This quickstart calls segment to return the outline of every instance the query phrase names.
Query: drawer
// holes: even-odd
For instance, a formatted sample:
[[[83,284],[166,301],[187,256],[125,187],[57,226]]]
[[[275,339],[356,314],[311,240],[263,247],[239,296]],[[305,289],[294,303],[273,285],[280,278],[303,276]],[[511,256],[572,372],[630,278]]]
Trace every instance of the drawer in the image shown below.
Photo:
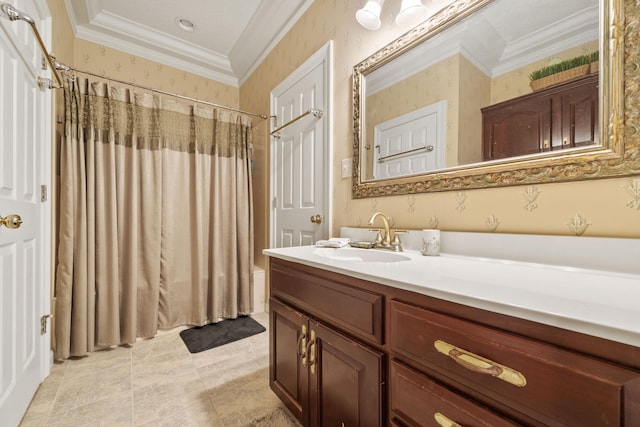
[[[406,303],[393,300],[390,309],[390,347],[393,355],[397,355],[436,378],[451,384],[515,417],[534,423],[552,426],[600,426],[639,425],[638,412],[638,398],[640,391],[640,373],[626,369],[540,342],[448,316]]]
[[[272,261],[270,273],[271,294],[298,307],[304,311],[366,341],[378,344],[383,344],[383,295],[357,288],[335,280],[331,280],[301,271],[299,266],[295,269],[289,267],[285,264]],[[344,280],[359,280],[346,278]]]
[[[464,426],[509,427],[518,425],[461,396],[439,385],[428,377],[394,360],[391,362],[390,383],[391,420],[397,420],[401,424],[424,426],[452,426],[459,425]]]

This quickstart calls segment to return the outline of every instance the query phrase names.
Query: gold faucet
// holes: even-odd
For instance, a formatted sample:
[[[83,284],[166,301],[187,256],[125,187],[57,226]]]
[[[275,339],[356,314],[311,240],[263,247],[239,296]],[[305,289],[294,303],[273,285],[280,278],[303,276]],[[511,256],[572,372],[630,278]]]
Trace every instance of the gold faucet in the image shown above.
[[[381,212],[375,212],[369,220],[368,224],[373,225],[376,218],[379,217],[382,219],[384,228],[384,235],[380,236],[381,237],[380,241],[379,246],[386,248],[391,248],[391,235],[390,237],[391,232],[389,223],[389,219]]]

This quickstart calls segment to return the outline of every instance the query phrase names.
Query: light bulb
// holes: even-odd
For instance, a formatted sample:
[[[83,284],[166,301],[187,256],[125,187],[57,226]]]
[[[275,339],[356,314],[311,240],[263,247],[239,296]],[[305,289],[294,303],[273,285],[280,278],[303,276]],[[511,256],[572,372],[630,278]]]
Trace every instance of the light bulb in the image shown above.
[[[418,21],[418,20],[422,21],[428,17],[428,9],[423,5],[421,0],[402,0],[400,11],[397,15],[395,20],[396,24],[404,26],[412,22]]]
[[[356,19],[365,29],[372,30],[378,30],[381,26],[380,13],[384,0],[368,0],[364,7],[356,12]]]

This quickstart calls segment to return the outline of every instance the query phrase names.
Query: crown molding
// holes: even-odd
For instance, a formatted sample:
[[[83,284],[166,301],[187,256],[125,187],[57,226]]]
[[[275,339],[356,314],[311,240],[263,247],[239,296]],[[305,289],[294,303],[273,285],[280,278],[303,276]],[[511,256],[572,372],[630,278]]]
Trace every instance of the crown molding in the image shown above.
[[[583,10],[554,23],[552,27],[544,27],[537,31],[508,44],[504,50],[497,66],[492,67],[492,78],[518,68],[524,65],[549,57],[551,52],[558,53],[591,41],[599,40],[599,13],[598,6],[583,9]],[[553,38],[549,38],[549,34],[554,34]]]
[[[289,31],[312,4],[314,0],[272,0],[263,1],[253,17],[233,48],[229,56],[231,62],[239,77],[239,85],[243,84]],[[265,25],[269,25],[267,33],[273,35],[267,46],[263,45]]]
[[[113,14],[101,11],[91,19],[90,25],[76,25],[76,35],[80,38],[141,57],[150,60],[164,64],[233,86],[238,86],[238,79],[234,76],[230,63],[226,57],[188,43],[181,41],[174,37],[136,24]]]
[[[99,31],[87,26],[76,26],[76,33],[77,37],[88,41],[128,53],[149,60],[185,71],[232,86],[238,87],[238,79],[225,69],[218,69],[212,68],[212,64],[201,58],[197,59],[193,57],[189,57],[169,50],[160,50],[155,46],[149,47],[148,43],[138,40],[125,38],[121,35],[108,34],[103,31]]]
[[[262,0],[258,8],[228,56],[211,51],[169,35],[138,24],[102,9],[100,0],[64,0],[72,27],[76,37],[208,78],[232,86],[237,87],[249,77],[314,1],[312,0]]]

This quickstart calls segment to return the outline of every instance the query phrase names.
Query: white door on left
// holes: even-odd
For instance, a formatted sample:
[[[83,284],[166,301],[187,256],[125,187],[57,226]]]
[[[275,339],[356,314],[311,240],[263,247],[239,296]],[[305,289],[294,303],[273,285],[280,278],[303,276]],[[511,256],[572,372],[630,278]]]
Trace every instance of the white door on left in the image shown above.
[[[46,72],[41,70],[41,54],[27,22],[11,21],[0,17],[0,172],[0,217],[9,219],[0,228],[0,421],[3,426],[18,425],[39,385],[50,371],[50,333],[41,334],[41,316],[49,313],[50,265],[50,214],[49,203],[41,203],[41,185],[49,184],[51,133],[51,92],[47,89],[39,89],[37,81],[38,76],[48,77]],[[46,43],[49,39],[50,27],[46,5],[42,0],[12,1],[16,9],[28,15],[34,20]],[[18,215],[22,222],[16,229],[18,222],[13,215]]]

